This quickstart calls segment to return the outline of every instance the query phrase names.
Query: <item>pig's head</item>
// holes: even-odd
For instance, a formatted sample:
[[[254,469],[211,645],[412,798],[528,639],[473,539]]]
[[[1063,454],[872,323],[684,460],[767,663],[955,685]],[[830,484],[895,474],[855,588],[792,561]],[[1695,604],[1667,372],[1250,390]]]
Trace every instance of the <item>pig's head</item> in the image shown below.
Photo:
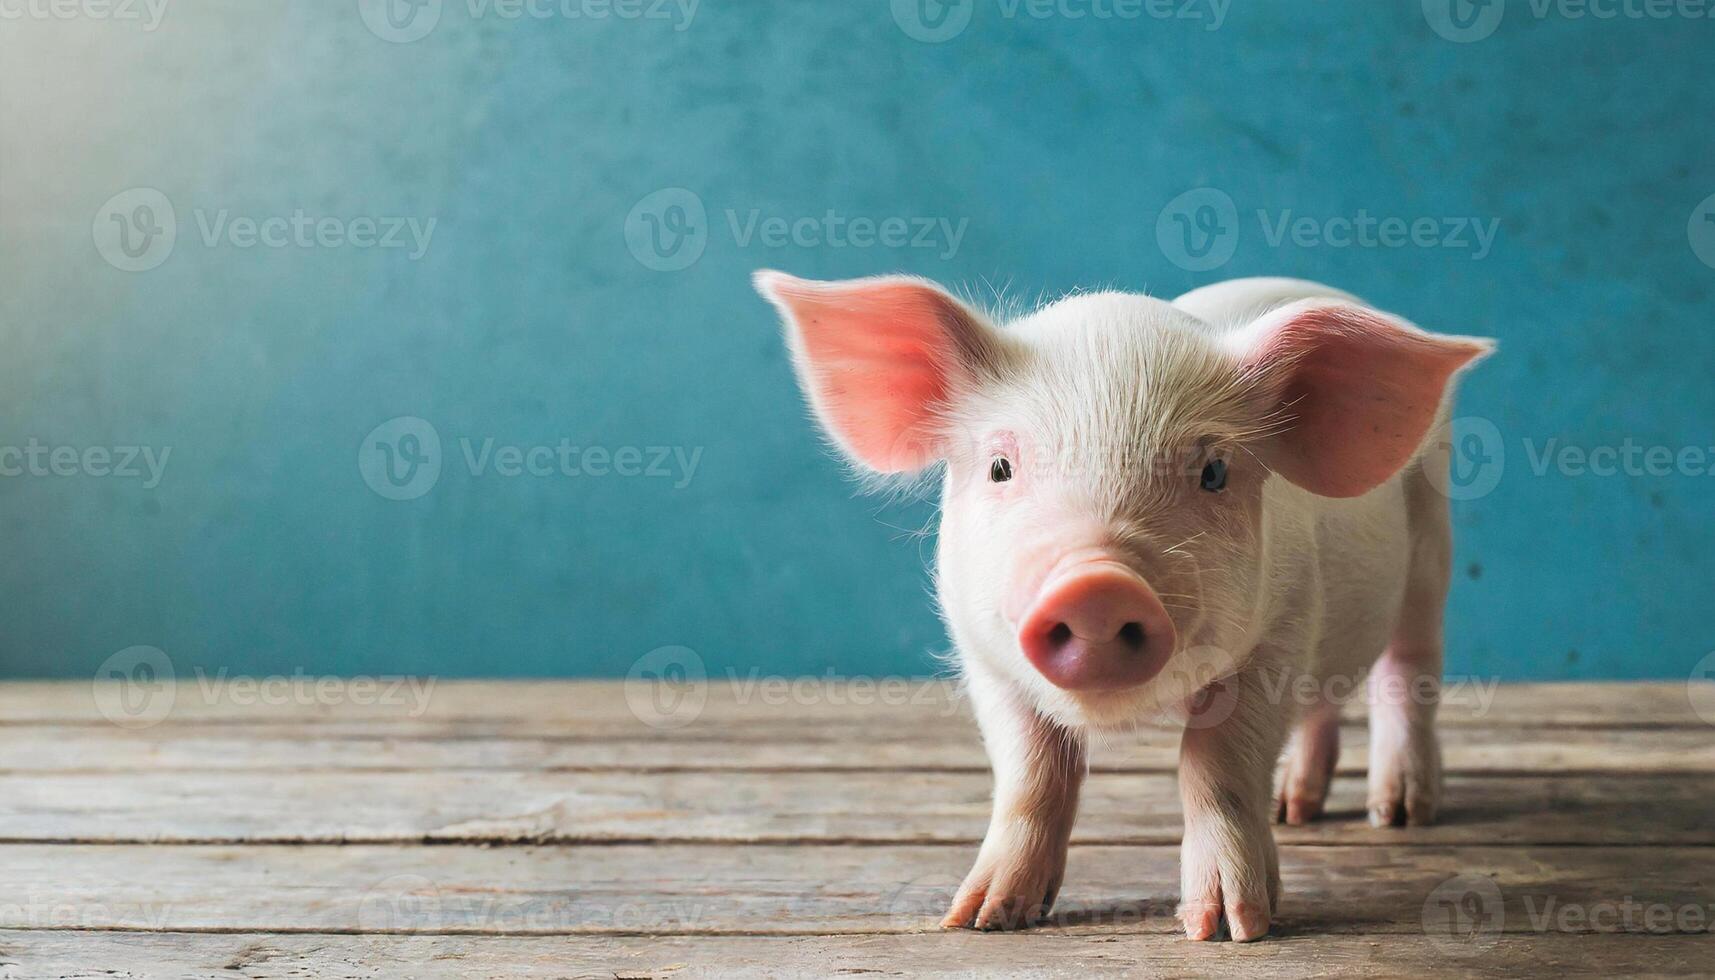
[[[1117,293],[1076,294],[1001,328],[929,281],[899,276],[821,284],[763,271],[756,287],[782,311],[795,367],[814,413],[838,448],[860,468],[878,474],[913,474],[944,463],[943,511],[937,577],[943,611],[960,651],[1025,690],[1043,713],[1067,725],[1116,728],[1183,704],[1198,688],[1239,666],[1233,654],[1254,645],[1260,610],[1280,576],[1265,569],[1265,527],[1285,518],[1264,505],[1280,493],[1352,498],[1379,486],[1412,460],[1434,423],[1451,376],[1488,348],[1480,340],[1435,336],[1360,305],[1331,301],[1292,303],[1244,325],[1208,325],[1160,299]]]

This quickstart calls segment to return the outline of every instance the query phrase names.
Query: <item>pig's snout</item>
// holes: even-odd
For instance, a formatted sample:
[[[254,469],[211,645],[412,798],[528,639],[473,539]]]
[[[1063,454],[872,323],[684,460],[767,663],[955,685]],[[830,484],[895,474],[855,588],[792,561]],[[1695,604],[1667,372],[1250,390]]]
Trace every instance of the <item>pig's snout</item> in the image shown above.
[[[1164,667],[1176,644],[1175,628],[1158,596],[1139,575],[1117,560],[1082,560],[1053,570],[1020,622],[1018,640],[1027,659],[1049,682],[1068,691],[1097,691],[1123,689],[1148,682]]]

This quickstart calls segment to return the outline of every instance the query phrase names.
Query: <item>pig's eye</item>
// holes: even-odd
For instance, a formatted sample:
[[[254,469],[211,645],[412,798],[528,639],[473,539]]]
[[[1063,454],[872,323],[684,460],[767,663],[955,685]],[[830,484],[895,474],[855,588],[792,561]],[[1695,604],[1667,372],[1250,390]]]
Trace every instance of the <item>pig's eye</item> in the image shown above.
[[[1220,492],[1226,487],[1227,479],[1227,463],[1221,459],[1209,460],[1202,470],[1200,481],[1201,490],[1212,492]]]
[[[991,464],[989,472],[991,482],[1002,483],[1010,481],[1013,476],[1013,467],[1009,460],[1004,457],[996,457]]]

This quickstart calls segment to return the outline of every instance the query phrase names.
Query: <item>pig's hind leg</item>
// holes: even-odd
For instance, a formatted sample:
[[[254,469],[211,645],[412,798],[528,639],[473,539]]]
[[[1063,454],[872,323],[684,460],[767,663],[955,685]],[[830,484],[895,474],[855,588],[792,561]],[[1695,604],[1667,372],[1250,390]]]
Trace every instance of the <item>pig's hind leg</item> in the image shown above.
[[[1276,799],[1276,820],[1291,825],[1304,825],[1322,816],[1339,753],[1339,726],[1340,706],[1332,701],[1320,699],[1307,708],[1294,725],[1280,778],[1280,787]]]
[[[1449,503],[1423,473],[1422,466],[1447,466],[1444,456],[1434,451],[1404,476],[1410,527],[1411,555],[1402,607],[1388,647],[1369,675],[1370,747],[1368,786],[1369,821],[1376,826],[1432,824],[1439,806],[1442,784],[1440,750],[1435,725],[1443,672],[1443,611],[1449,583],[1452,548]]]

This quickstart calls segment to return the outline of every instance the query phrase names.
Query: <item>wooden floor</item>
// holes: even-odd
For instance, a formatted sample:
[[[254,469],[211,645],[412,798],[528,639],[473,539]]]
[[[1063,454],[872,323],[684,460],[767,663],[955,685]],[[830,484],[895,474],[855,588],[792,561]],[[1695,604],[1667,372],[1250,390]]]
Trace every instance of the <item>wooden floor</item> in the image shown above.
[[[1363,824],[1363,726],[1349,724],[1330,818],[1312,827],[1279,829],[1284,895],[1274,934],[1260,944],[1190,944],[1176,933],[1178,809],[1171,734],[1157,731],[1097,752],[1054,925],[1016,935],[940,932],[934,924],[971,860],[986,822],[990,778],[966,709],[943,688],[711,685],[699,710],[634,710],[621,683],[436,684],[427,689],[214,686],[205,679],[164,690],[172,710],[128,716],[89,684],[0,685],[0,977],[488,977],[943,974],[1094,975],[1711,975],[1715,966],[1715,694],[1702,685],[1525,686],[1462,690],[1442,712],[1449,795],[1438,827],[1376,831]]]

